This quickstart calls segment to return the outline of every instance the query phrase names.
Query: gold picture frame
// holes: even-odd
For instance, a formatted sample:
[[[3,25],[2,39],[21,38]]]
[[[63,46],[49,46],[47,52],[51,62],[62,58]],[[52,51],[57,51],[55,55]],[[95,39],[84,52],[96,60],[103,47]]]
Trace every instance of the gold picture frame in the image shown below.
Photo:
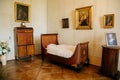
[[[108,15],[104,15],[104,28],[113,28],[114,24],[114,14],[106,14]]]
[[[92,23],[92,6],[86,6],[88,7],[78,8],[76,10],[76,29],[92,29],[91,25]]]
[[[17,2],[14,3],[14,7],[15,21],[18,22],[30,22],[29,15],[30,17],[29,9],[30,11],[30,9],[29,5]]]

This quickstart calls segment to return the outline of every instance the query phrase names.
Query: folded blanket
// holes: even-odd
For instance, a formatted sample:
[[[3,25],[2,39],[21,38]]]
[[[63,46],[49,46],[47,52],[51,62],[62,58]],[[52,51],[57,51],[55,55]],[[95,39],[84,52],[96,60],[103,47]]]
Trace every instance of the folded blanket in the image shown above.
[[[70,58],[74,53],[76,46],[68,45],[64,45],[63,43],[63,45],[49,44],[46,49],[47,49],[47,53],[59,56],[66,58]]]

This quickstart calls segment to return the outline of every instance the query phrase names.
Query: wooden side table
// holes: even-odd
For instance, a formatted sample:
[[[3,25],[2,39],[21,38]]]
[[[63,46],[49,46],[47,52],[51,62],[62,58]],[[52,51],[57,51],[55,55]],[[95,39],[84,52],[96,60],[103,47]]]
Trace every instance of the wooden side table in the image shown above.
[[[101,70],[100,70],[102,74],[115,79],[116,80],[118,80],[119,79],[118,70],[117,71],[118,67],[118,63],[119,53],[120,46],[109,46],[103,45],[102,48],[102,61]]]

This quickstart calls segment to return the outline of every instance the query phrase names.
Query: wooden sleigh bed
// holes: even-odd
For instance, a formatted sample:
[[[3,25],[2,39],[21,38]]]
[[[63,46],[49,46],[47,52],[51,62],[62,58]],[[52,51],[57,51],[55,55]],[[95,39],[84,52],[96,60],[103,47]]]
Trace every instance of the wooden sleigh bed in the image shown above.
[[[54,61],[67,65],[73,66],[74,65],[76,71],[77,69],[77,72],[79,72],[84,64],[88,64],[87,65],[89,64],[88,53],[88,43],[90,42],[79,43],[77,44],[73,55],[69,58],[66,58],[59,56],[54,55],[47,53],[47,49],[46,49],[49,44],[54,44],[59,45],[58,40],[58,34],[42,34],[41,37],[41,42],[42,56],[42,58],[43,62],[45,58],[49,59],[53,61]]]

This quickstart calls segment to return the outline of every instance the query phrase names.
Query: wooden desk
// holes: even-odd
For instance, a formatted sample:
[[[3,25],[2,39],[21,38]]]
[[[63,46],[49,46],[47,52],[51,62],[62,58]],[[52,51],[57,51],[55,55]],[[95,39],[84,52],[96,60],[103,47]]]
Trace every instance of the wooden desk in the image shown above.
[[[109,46],[103,45],[102,48],[102,61],[101,72],[102,74],[115,79],[116,80],[118,80],[119,76],[118,78],[118,69],[117,71],[118,67],[118,63],[119,53],[120,46]]]
[[[33,38],[34,40],[33,32],[33,28],[31,27],[32,28],[28,27],[23,28],[21,27],[15,27],[14,30],[14,34],[15,48],[15,58],[18,59],[28,56],[33,56],[35,53],[34,41]]]

